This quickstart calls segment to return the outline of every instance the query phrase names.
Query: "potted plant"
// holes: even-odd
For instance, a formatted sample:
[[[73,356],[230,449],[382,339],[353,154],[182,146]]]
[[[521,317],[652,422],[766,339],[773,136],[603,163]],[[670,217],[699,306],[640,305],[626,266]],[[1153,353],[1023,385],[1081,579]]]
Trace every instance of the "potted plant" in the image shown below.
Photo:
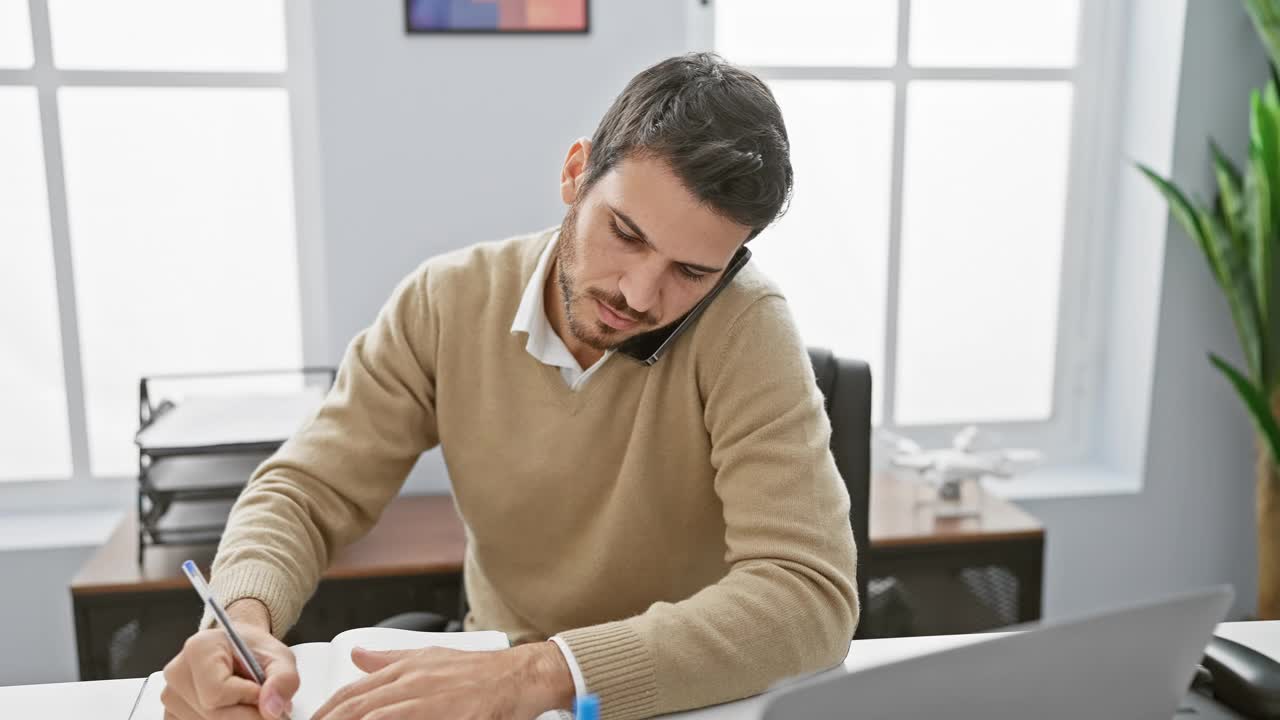
[[[1280,62],[1280,0],[1245,0],[1244,4],[1271,61],[1272,75],[1265,88],[1251,93],[1247,163],[1242,173],[1214,142],[1210,141],[1218,192],[1213,205],[1205,205],[1147,167],[1138,166],[1164,196],[1174,217],[1201,249],[1218,284],[1224,292],[1243,353],[1245,368],[1237,368],[1212,352],[1209,361],[1226,377],[1247,408],[1257,432],[1256,511],[1258,546],[1258,585],[1257,616],[1261,619],[1280,619],[1280,425],[1276,420],[1280,412],[1280,97],[1275,69]]]

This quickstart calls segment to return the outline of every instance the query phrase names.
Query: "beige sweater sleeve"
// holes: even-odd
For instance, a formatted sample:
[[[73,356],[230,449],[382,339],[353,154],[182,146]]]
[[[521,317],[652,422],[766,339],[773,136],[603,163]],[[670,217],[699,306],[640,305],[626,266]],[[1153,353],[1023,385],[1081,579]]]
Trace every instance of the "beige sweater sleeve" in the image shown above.
[[[428,266],[424,266],[401,282],[372,325],[350,343],[333,386],[315,417],[257,469],[232,510],[213,565],[211,582],[217,596],[226,604],[247,596],[260,600],[269,608],[273,633],[281,637],[294,624],[336,550],[366,533],[398,491],[421,452],[438,443],[435,412],[434,341],[436,324],[428,302]],[[201,626],[212,623],[207,612]]]
[[[729,573],[719,582],[678,603],[657,603],[637,617],[561,633],[582,669],[588,691],[600,695],[603,718],[629,720],[732,700],[759,693],[781,679],[832,667],[845,658],[859,614],[855,583],[855,550],[849,519],[849,498],[829,450],[830,428],[804,347],[781,297],[765,297],[755,302],[730,328],[713,364],[699,379],[705,395],[705,422],[711,436],[716,491],[723,503]]]

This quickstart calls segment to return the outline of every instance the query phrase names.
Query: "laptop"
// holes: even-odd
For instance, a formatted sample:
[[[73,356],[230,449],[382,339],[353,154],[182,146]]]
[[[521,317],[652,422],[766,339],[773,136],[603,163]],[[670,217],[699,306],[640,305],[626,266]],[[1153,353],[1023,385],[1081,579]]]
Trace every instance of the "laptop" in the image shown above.
[[[1070,620],[1028,626],[1024,631],[837,676],[815,679],[778,692],[766,702],[763,720],[919,720],[926,717],[953,720],[1169,720],[1175,715],[1216,625],[1223,620],[1234,598],[1230,586],[1217,586],[1171,596],[1157,601]]]

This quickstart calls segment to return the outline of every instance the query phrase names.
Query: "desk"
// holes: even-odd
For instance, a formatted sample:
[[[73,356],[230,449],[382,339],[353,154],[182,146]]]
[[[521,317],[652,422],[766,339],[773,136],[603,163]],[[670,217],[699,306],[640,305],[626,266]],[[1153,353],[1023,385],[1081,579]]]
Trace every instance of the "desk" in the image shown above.
[[[20,718],[48,718],[52,720],[95,718],[106,720],[125,720],[142,685],[142,679],[5,687],[0,687],[0,716]],[[843,668],[851,671],[992,638],[986,634],[853,641]],[[1266,622],[1226,623],[1219,626],[1216,632],[1274,657],[1280,657],[1280,621]],[[759,717],[766,695],[737,702],[668,716],[668,720],[750,720]]]
[[[982,510],[972,517],[939,518],[927,507],[916,503],[917,484],[889,473],[877,473],[872,477],[869,523],[870,547],[860,561],[860,571],[869,578],[868,627],[874,636],[933,635],[964,633],[1038,620],[1041,616],[1045,533],[1042,523],[1010,502],[980,490],[973,500]],[[890,614],[882,605],[877,605],[877,590],[883,592],[890,578],[897,580],[908,604],[922,604],[911,609],[914,619],[908,627],[887,617],[875,617],[875,613]],[[928,607],[930,598],[947,598],[942,606]]]
[[[998,627],[1040,618],[1044,531],[1039,522],[1007,501],[988,495],[983,498],[983,514],[974,518],[936,519],[925,509],[916,507],[910,483],[879,474],[873,480],[869,512],[871,547],[861,552],[860,571],[870,578],[871,594],[858,637],[961,633]],[[464,529],[449,497],[397,497],[368,536],[340,551],[286,642],[328,641],[344,629],[371,625],[403,611],[426,610],[459,617],[460,579],[464,548]],[[74,578],[71,586],[81,681],[146,675],[163,667],[194,628],[200,604],[178,567],[189,556],[207,571],[215,548],[148,547],[141,568],[136,562],[136,521],[131,512]],[[876,587],[886,587],[892,577],[914,598],[947,598],[946,608],[915,607],[911,623],[895,622],[893,612],[876,613]],[[963,598],[979,599],[966,605]]]
[[[464,546],[464,529],[449,496],[399,497],[389,505],[370,534],[338,552],[296,625],[286,637],[287,644],[329,640],[344,629],[371,625],[400,612],[423,610],[458,616]],[[146,675],[161,668],[194,630],[201,613],[200,601],[179,569],[182,561],[191,557],[207,572],[216,549],[211,546],[192,547],[158,546],[147,548],[141,567],[136,562],[136,517],[131,512],[78,572],[71,585],[81,680],[93,680]]]

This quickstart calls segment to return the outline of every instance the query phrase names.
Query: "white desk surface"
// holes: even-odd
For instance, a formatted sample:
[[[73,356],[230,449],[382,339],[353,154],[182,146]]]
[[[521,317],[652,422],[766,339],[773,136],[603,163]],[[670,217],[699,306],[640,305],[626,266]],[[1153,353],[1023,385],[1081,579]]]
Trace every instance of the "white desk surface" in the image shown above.
[[[0,717],[37,717],[55,720],[89,718],[104,720],[127,720],[143,679],[120,680],[0,687]],[[830,672],[849,672],[938,650],[993,638],[993,634],[983,634],[854,641],[842,669]],[[1224,623],[1217,628],[1218,634],[1250,646],[1270,656],[1280,658],[1280,621]],[[665,717],[683,720],[746,720],[759,717],[764,695],[741,701]]]

